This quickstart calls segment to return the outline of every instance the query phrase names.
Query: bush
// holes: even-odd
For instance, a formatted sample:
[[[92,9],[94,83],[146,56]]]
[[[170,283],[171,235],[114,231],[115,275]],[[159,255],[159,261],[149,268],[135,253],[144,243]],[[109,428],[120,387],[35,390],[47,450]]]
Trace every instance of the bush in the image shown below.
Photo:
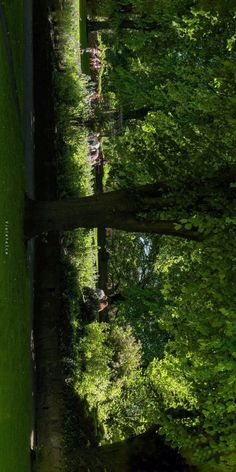
[[[123,417],[120,413],[124,397],[127,411],[131,409],[132,405],[129,402],[128,390],[134,385],[140,373],[141,353],[141,347],[135,340],[130,327],[124,328],[116,326],[111,327],[106,323],[93,322],[85,327],[85,335],[81,340],[78,351],[78,356],[79,360],[76,375],[76,379],[75,388],[79,395],[88,402],[90,410],[97,409],[98,421],[103,424],[105,432],[104,436],[104,440],[111,440],[115,438],[124,437],[124,425],[122,425]],[[125,425],[125,429],[129,430],[129,425]]]

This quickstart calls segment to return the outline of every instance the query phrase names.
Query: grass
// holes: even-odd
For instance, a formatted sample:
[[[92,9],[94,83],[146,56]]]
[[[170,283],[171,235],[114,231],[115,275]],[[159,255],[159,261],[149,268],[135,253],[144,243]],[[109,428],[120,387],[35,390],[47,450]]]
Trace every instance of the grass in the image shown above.
[[[25,252],[22,229],[24,193],[23,158],[23,145],[21,131],[21,125],[17,111],[15,97],[12,90],[9,63],[9,56],[7,52],[3,28],[0,24],[0,108],[1,112],[0,131],[0,145],[1,149],[0,168],[1,195],[0,204],[0,322],[1,341],[0,346],[0,377],[1,381],[0,396],[0,471],[5,472],[26,472],[30,470],[29,444],[30,427],[31,401],[30,389],[31,385],[29,345],[30,333],[29,292]],[[5,9],[9,32],[10,44],[12,51],[15,79],[17,86],[17,93],[22,112],[23,96],[23,2],[19,0],[9,2],[1,2]]]

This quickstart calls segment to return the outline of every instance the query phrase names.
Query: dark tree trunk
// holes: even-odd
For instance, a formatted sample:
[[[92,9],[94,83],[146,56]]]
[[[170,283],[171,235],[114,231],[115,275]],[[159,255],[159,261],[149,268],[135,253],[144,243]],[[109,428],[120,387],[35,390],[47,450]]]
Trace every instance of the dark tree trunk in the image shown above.
[[[153,209],[161,211],[165,208],[174,208],[175,198],[166,198],[164,190],[160,185],[148,185],[137,188],[136,191],[122,190],[70,200],[42,202],[28,200],[26,206],[25,225],[26,237],[30,238],[38,234],[46,232],[71,230],[78,227],[91,228],[95,227],[102,228],[113,228],[126,231],[135,232],[164,234],[198,240],[199,236],[196,231],[192,230],[180,229],[176,230],[176,221],[159,221],[155,222],[140,218],[139,213],[148,212]]]
[[[186,472],[192,470],[185,462],[178,452],[167,445],[164,442],[156,433],[154,428],[140,435],[114,444],[83,450],[76,450],[72,456],[74,465],[72,468],[73,472],[78,470],[76,464],[82,457],[89,470],[93,472],[104,472],[105,470],[111,472]]]
[[[25,229],[26,237],[29,238],[44,232],[72,230],[78,227],[91,228],[112,228],[131,232],[154,233],[181,237],[193,240],[201,239],[196,229],[186,229],[183,225],[176,228],[179,219],[153,221],[153,211],[157,214],[167,210],[177,212],[180,217],[190,217],[199,212],[217,217],[223,214],[228,203],[234,203],[236,199],[236,189],[229,186],[230,182],[235,182],[236,176],[235,169],[231,168],[218,174],[215,178],[209,178],[203,182],[191,180],[178,188],[173,188],[165,182],[142,186],[129,190],[121,190],[69,200],[59,201],[37,201],[27,200],[25,214]]]

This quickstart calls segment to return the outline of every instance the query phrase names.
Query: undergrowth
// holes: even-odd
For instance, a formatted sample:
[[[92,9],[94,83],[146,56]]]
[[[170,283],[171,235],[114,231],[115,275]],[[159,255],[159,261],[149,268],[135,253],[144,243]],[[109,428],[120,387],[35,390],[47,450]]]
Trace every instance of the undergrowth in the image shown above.
[[[82,73],[81,69],[80,38],[80,0],[64,0],[62,11],[53,13],[55,56],[54,79],[56,98],[55,102],[57,121],[57,135],[56,140],[58,160],[58,183],[59,199],[76,198],[93,193],[93,178],[88,143],[88,131],[86,127],[86,121],[90,119],[92,113],[89,100],[89,77]],[[76,230],[61,233],[61,257],[63,268],[62,290],[63,294],[63,315],[65,323],[65,328],[62,333],[62,346],[64,359],[65,375],[67,386],[65,393],[67,400],[67,416],[65,420],[65,449],[67,453],[75,446],[86,446],[88,442],[92,444],[95,437],[93,430],[93,417],[89,418],[88,411],[84,402],[75,395],[73,384],[74,373],[77,365],[77,349],[83,328],[84,305],[82,294],[83,286],[95,287],[96,279],[96,252],[94,231],[80,228]],[[90,425],[91,435],[86,425]]]
[[[55,26],[54,31],[56,56],[56,66],[54,72],[56,95],[57,133],[58,167],[58,186],[60,198],[75,198],[93,193],[93,179],[88,144],[88,132],[83,122],[90,117],[91,112],[89,100],[89,78],[81,72],[80,37],[80,2],[76,0],[64,0],[62,10],[55,13],[54,20]],[[77,280],[80,287],[84,285],[94,286],[95,282],[94,234],[92,230],[78,229],[79,230],[64,233],[62,238],[63,254],[63,261],[68,260],[73,268],[72,272]]]

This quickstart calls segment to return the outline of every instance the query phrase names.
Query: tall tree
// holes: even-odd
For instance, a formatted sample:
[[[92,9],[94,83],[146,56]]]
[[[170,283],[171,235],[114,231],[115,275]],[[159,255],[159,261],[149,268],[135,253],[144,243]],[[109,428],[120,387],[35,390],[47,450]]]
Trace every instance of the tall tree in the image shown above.
[[[208,215],[216,218],[222,216],[227,208],[235,201],[235,189],[231,185],[236,179],[235,167],[223,169],[220,174],[201,182],[190,178],[183,182],[161,182],[142,186],[129,190],[118,190],[98,195],[94,195],[77,199],[61,201],[43,202],[28,200],[26,205],[25,220],[25,227],[26,237],[30,238],[43,232],[70,230],[79,227],[114,228],[132,232],[155,233],[182,237],[192,240],[198,240],[202,238],[192,220],[183,226],[180,221],[181,217],[189,220],[198,214]],[[163,219],[162,214],[167,216]]]

